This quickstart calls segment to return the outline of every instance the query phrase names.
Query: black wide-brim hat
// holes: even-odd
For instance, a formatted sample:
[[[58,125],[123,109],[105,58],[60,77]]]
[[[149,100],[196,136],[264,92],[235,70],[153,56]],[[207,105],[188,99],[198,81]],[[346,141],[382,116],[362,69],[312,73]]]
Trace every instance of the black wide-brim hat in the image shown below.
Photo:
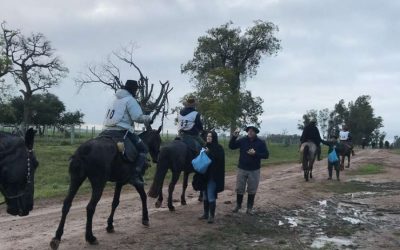
[[[245,129],[246,132],[248,132],[248,130],[253,129],[253,132],[254,130],[257,135],[259,132],[260,132],[258,128],[254,126],[247,126]]]

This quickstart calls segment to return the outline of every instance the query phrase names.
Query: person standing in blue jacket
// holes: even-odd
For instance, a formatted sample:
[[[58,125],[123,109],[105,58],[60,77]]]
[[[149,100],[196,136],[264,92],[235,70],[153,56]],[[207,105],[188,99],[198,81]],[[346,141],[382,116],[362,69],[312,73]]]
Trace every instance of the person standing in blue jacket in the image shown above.
[[[338,152],[340,145],[337,140],[338,139],[336,135],[335,134],[331,135],[329,140],[328,141],[322,140],[321,143],[329,147],[328,154],[329,155],[334,149],[335,151],[337,158],[335,161],[331,162],[328,156],[328,176],[329,174],[328,180],[332,180],[333,170],[335,168],[337,181],[340,181],[340,176],[339,178],[340,172],[340,165],[339,161],[340,157]]]
[[[239,212],[242,206],[243,197],[247,187],[248,198],[247,205],[247,214],[253,214],[253,210],[254,202],[260,179],[261,159],[268,159],[269,153],[265,142],[256,136],[260,130],[254,126],[249,126],[244,130],[247,132],[247,136],[238,139],[240,129],[237,129],[232,136],[229,143],[229,149],[240,149],[240,153],[238,165],[236,188],[237,197],[236,206],[233,211],[235,213]]]

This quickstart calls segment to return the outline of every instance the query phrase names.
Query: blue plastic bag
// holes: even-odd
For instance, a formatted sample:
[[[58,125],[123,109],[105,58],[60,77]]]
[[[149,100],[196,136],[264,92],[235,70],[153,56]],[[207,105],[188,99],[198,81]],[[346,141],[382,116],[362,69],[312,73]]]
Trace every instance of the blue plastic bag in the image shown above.
[[[339,161],[338,156],[337,158],[337,154],[335,148],[333,148],[333,149],[328,155],[328,161],[331,163],[335,163]]]
[[[192,160],[192,164],[194,168],[195,171],[201,174],[207,173],[206,172],[207,170],[209,165],[211,164],[211,159],[208,157],[204,148],[203,147],[200,153],[197,157]]]

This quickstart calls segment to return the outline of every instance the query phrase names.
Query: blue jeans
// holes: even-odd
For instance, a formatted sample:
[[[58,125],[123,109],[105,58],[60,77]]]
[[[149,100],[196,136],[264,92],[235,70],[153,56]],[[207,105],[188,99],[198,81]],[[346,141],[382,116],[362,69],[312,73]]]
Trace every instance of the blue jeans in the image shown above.
[[[209,202],[215,202],[216,200],[216,182],[213,180],[209,180],[207,183],[206,191],[205,189],[203,192],[203,198]]]

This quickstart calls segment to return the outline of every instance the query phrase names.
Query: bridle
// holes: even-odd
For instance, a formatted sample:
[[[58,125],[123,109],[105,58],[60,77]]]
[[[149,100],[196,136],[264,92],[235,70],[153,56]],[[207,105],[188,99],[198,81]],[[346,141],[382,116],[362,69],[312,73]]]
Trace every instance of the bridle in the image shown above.
[[[32,165],[33,149],[27,149],[28,156],[27,159],[27,165],[26,180],[26,184],[24,190],[18,194],[14,195],[8,195],[3,185],[0,182],[0,190],[3,194],[7,200],[16,199],[20,198],[20,197],[24,196],[27,191],[29,184],[31,184],[32,180],[31,181],[32,171]],[[0,205],[2,204],[1,202]]]

